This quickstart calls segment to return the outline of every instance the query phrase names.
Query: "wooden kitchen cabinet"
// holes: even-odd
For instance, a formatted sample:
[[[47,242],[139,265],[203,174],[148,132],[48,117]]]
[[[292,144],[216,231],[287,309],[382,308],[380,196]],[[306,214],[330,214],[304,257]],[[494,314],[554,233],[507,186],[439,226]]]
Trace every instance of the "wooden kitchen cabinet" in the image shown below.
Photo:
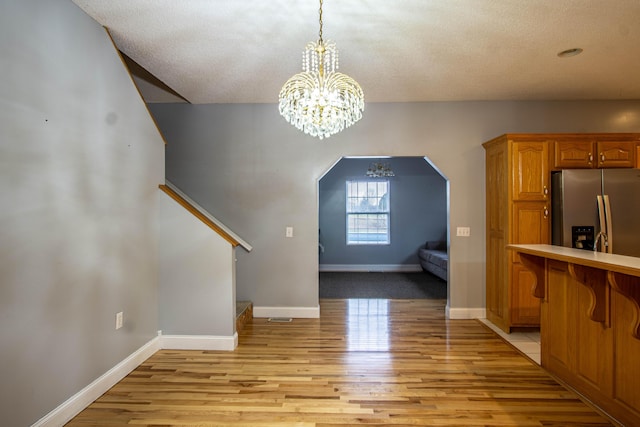
[[[615,420],[615,425],[640,426],[640,312],[640,263],[623,256],[613,255],[601,261],[586,254],[581,250],[559,250],[551,245],[512,247],[535,278],[535,293],[541,300],[541,366],[571,387]]]
[[[545,335],[545,339],[541,344],[541,352],[544,356],[543,365],[552,366],[557,370],[569,371],[575,365],[576,351],[575,345],[572,341],[576,330],[576,319],[575,306],[577,286],[575,286],[568,272],[568,268],[566,263],[553,260],[547,260],[547,282],[554,285],[550,287],[546,285],[545,294],[541,308],[541,324],[554,326],[540,331]],[[549,310],[549,301],[553,301],[553,310]]]
[[[617,134],[605,135],[601,134],[592,136],[574,135],[561,135],[554,141],[553,169],[584,168],[630,168],[637,167],[637,134]]]
[[[540,316],[540,300],[533,295],[532,291],[535,280],[534,276],[521,263],[517,254],[512,254],[510,293],[510,326],[539,326]],[[525,202],[517,201],[513,203],[512,218],[512,243],[542,244],[550,242],[550,216],[549,205],[546,201],[536,202]]]
[[[550,231],[550,216],[549,203],[545,202],[514,202],[512,210],[512,229],[513,227],[512,237],[513,243],[527,244],[543,244],[548,243],[548,238]]]
[[[636,143],[629,141],[598,141],[596,144],[598,160],[597,166],[600,168],[633,168],[635,165],[635,151]]]
[[[508,274],[510,263],[506,249],[508,241],[508,214],[509,198],[507,189],[509,181],[508,172],[509,159],[506,144],[496,142],[492,144],[485,144],[486,154],[486,186],[487,208],[486,219],[487,226],[486,269],[487,273],[486,282],[486,306],[487,318],[503,329],[507,328],[508,311],[510,305],[507,292]]]
[[[594,143],[591,141],[556,141],[554,145],[554,167],[558,169],[579,168],[592,168],[594,163]]]
[[[513,140],[511,144],[512,160],[511,174],[512,178],[513,200],[547,200],[549,193],[549,153],[548,143],[546,140],[538,141],[523,141]]]
[[[609,319],[603,324],[593,321],[589,316],[593,299],[593,295],[587,287],[581,284],[569,273],[569,263],[553,260],[547,260],[547,287],[542,305],[543,317],[542,322],[550,327],[544,328],[545,345],[543,365],[553,372],[558,372],[563,379],[587,385],[598,393],[610,395],[612,391],[612,369],[614,348],[613,335]],[[606,274],[601,270],[590,270],[593,279],[606,282]],[[607,300],[611,299],[611,293],[607,288]],[[610,308],[606,307],[607,313],[611,313]]]
[[[512,204],[510,243],[527,244],[544,244],[549,243],[551,218],[550,217],[549,203],[547,201],[531,202],[514,201]],[[519,259],[517,255],[513,255],[513,262],[520,263]]]
[[[535,285],[535,276],[520,263],[516,262],[511,262],[511,283],[510,287],[511,291],[509,304],[509,321],[510,327],[515,327],[519,326],[528,327],[534,327],[539,326],[540,318],[540,300],[534,297],[532,293],[533,286]]]
[[[531,290],[534,278],[522,265],[517,255],[506,252],[506,245],[512,243],[550,243],[550,193],[549,142],[545,136],[517,134],[507,134],[482,144],[486,150],[487,228],[487,242],[486,255],[487,259],[486,294],[487,319],[509,333],[513,327],[539,327],[540,305],[539,299],[533,297]]]
[[[537,327],[540,323],[540,301],[532,295],[533,276],[523,267],[517,254],[506,253],[505,245],[510,244],[543,244],[551,242],[551,196],[550,179],[552,170],[577,168],[640,167],[640,134],[622,133],[611,134],[600,133],[596,134],[506,134],[484,143],[486,161],[486,317],[494,324],[507,332],[519,327]]]

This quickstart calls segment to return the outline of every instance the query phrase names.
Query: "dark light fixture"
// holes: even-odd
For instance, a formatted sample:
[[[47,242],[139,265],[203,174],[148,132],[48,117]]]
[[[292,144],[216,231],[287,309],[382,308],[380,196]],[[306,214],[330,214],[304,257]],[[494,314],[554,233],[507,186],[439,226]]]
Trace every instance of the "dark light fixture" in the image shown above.
[[[366,173],[367,177],[375,178],[382,177],[392,177],[396,175],[392,170],[389,163],[377,162],[372,162],[369,167]]]

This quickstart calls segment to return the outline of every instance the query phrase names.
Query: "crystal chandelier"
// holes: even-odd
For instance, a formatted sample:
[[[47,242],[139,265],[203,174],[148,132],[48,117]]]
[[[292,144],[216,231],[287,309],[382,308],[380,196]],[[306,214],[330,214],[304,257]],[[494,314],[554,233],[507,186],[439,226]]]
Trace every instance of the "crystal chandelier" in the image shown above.
[[[338,66],[338,53],[335,43],[323,41],[322,34],[323,23],[322,18],[322,0],[320,0],[319,17],[320,28],[318,42],[308,42],[303,53],[302,64],[303,71],[291,77],[284,85],[279,94],[279,111],[286,121],[305,133],[320,139],[326,138],[345,129],[361,119],[364,106],[364,94],[358,83],[347,75],[337,72]]]
[[[394,172],[391,169],[389,163],[374,162],[370,164],[368,169],[366,173],[366,176],[374,178],[381,177],[391,177],[395,176]]]

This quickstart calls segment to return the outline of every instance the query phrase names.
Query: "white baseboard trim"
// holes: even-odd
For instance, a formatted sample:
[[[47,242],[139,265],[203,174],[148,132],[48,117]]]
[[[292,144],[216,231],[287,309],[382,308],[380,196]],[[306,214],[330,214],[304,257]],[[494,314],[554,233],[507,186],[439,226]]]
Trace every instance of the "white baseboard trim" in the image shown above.
[[[320,307],[261,307],[253,306],[253,316],[256,318],[277,318],[275,317],[284,318],[320,318]]]
[[[157,351],[160,350],[160,337],[156,337],[91,383],[31,426],[34,427],[40,427],[59,426],[63,425],[69,421],[94,401],[126,376]]]
[[[419,272],[423,271],[419,264],[319,264],[319,272]]]
[[[162,349],[183,350],[213,350],[234,351],[239,341],[237,333],[232,336],[180,335],[162,335],[159,330],[158,336],[153,339],[80,391],[35,423],[30,427],[58,427],[65,424],[140,365],[157,351]]]
[[[219,336],[197,335],[160,335],[161,345],[161,349],[182,350],[210,350],[233,351],[237,347],[238,341],[238,336],[235,332],[233,336]]]
[[[445,314],[446,318],[451,319],[471,319],[486,318],[486,308],[450,308],[448,304],[445,308]]]

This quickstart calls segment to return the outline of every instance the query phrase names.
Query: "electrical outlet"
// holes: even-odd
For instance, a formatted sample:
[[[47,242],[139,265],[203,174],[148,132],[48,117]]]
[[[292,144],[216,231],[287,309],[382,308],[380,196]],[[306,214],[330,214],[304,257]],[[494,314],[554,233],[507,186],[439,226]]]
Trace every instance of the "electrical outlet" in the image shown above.
[[[457,227],[457,236],[465,237],[469,237],[470,235],[470,227]]]
[[[115,329],[117,330],[123,327],[123,312],[119,312],[117,313],[116,314],[116,322]]]
[[[288,226],[289,227],[286,227],[285,235],[288,239],[289,238],[293,237],[293,227]]]

